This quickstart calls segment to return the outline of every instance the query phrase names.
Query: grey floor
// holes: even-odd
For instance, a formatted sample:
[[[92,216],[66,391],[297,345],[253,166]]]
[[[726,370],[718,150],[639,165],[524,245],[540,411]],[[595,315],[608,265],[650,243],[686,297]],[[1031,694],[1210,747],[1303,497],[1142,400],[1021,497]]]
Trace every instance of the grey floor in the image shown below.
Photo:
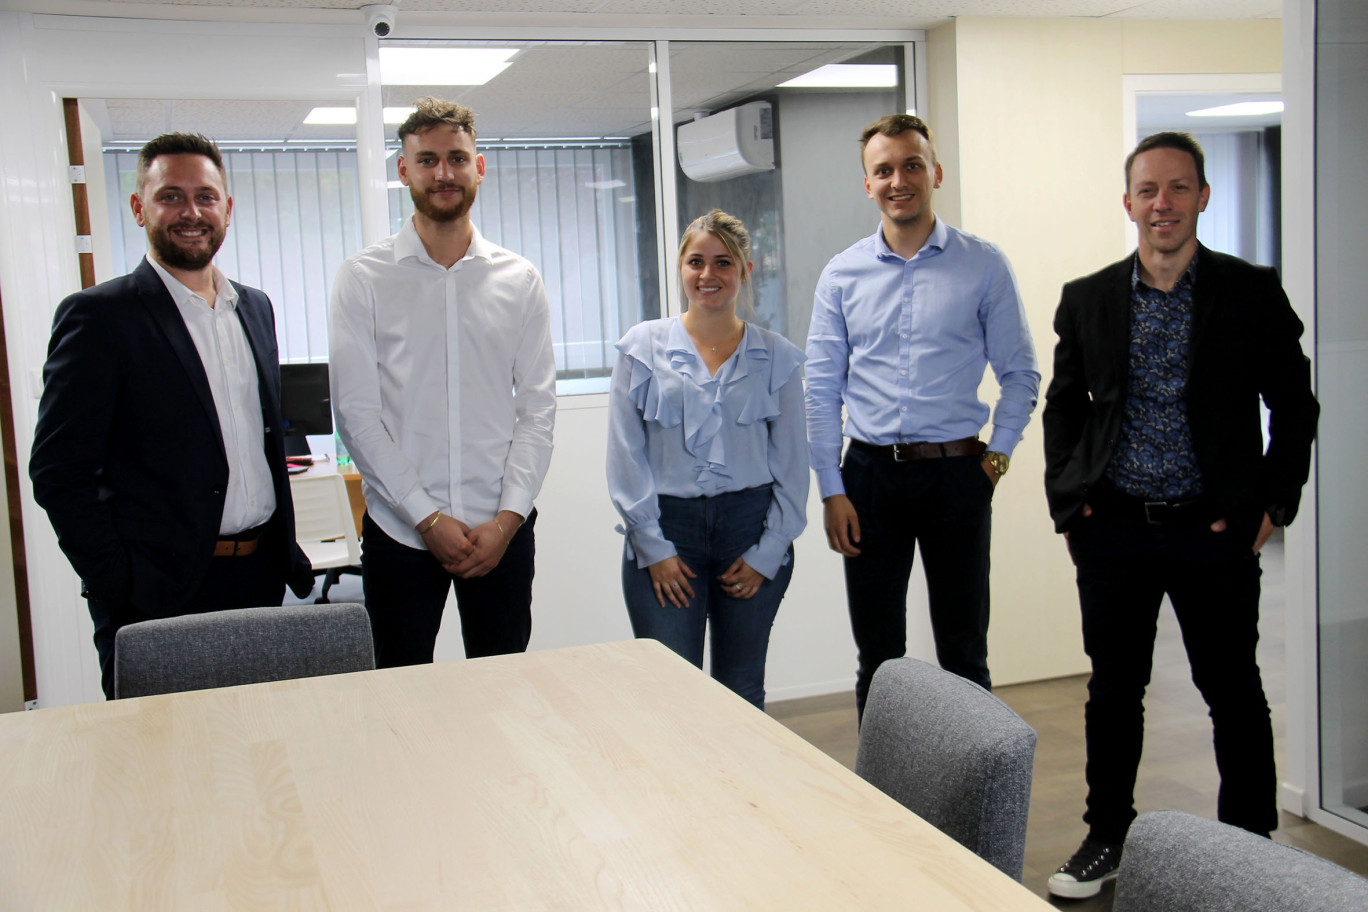
[[[1023,882],[1037,894],[1048,897],[1045,880],[1078,846],[1085,832],[1082,820],[1084,793],[1083,705],[1086,699],[1086,675],[995,688],[995,693],[1037,730],[1038,738]],[[1176,619],[1165,604],[1156,644],[1154,675],[1147,697],[1145,752],[1137,785],[1137,809],[1143,811],[1170,807],[1215,818],[1217,779],[1206,707],[1191,681]],[[1259,658],[1273,715],[1277,761],[1282,764],[1285,750],[1286,680],[1284,653],[1284,604],[1281,544],[1271,543],[1265,557]],[[838,761],[853,768],[857,744],[853,693],[771,703],[769,713]],[[1275,840],[1297,846],[1368,877],[1368,848],[1328,829],[1283,812]],[[1051,900],[1055,905],[1081,912],[1112,909],[1112,888],[1108,885],[1098,897],[1086,900]]]

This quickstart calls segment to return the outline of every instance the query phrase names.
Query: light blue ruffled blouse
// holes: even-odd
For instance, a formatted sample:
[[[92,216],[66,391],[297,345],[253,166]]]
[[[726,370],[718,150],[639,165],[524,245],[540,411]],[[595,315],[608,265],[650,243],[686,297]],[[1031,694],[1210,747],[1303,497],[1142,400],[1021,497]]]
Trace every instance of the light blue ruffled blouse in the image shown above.
[[[748,323],[739,348],[712,376],[678,317],[638,323],[616,344],[619,354],[611,381],[606,477],[612,502],[626,523],[618,528],[628,536],[629,554],[642,569],[678,553],[661,532],[658,495],[685,497],[712,496],[773,483],[773,496],[760,541],[741,556],[749,566],[771,579],[787,559],[788,546],[804,530],[809,480],[801,366],[806,355],[781,335]]]

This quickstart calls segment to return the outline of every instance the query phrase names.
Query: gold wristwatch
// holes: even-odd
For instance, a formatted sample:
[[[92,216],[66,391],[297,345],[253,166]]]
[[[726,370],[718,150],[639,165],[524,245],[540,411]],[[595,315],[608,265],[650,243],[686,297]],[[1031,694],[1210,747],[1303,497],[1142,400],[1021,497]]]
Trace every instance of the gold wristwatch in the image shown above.
[[[991,466],[999,478],[1006,474],[1010,465],[1010,460],[1008,456],[1003,453],[994,451],[986,451],[983,455],[983,460]]]

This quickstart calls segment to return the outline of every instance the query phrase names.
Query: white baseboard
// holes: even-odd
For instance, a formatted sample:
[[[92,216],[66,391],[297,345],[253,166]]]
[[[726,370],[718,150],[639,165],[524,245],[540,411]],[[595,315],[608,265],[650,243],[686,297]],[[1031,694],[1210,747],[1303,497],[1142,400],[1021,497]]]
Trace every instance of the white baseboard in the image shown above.
[[[1306,805],[1306,794],[1303,786],[1285,782],[1280,782],[1278,792],[1278,804],[1281,809],[1302,818],[1306,818],[1308,814],[1308,809]]]

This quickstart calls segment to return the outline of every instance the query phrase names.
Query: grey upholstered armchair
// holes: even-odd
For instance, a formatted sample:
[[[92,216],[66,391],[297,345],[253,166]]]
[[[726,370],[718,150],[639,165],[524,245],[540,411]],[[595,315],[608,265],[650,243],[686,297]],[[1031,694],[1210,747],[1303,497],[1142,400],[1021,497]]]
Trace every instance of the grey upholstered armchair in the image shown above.
[[[996,697],[971,682],[916,659],[904,658],[884,662],[873,678],[860,733],[856,773],[1013,878],[1021,880],[1036,738],[1034,730]]]
[[[1168,809],[1142,814],[1132,825],[1126,838],[1115,893],[1114,912],[1363,912],[1368,909],[1368,880],[1323,859],[1225,824]]]
[[[116,635],[115,664],[115,694],[123,698],[374,669],[374,653],[368,616],[363,605],[344,603],[227,610],[148,621],[124,626]]]

